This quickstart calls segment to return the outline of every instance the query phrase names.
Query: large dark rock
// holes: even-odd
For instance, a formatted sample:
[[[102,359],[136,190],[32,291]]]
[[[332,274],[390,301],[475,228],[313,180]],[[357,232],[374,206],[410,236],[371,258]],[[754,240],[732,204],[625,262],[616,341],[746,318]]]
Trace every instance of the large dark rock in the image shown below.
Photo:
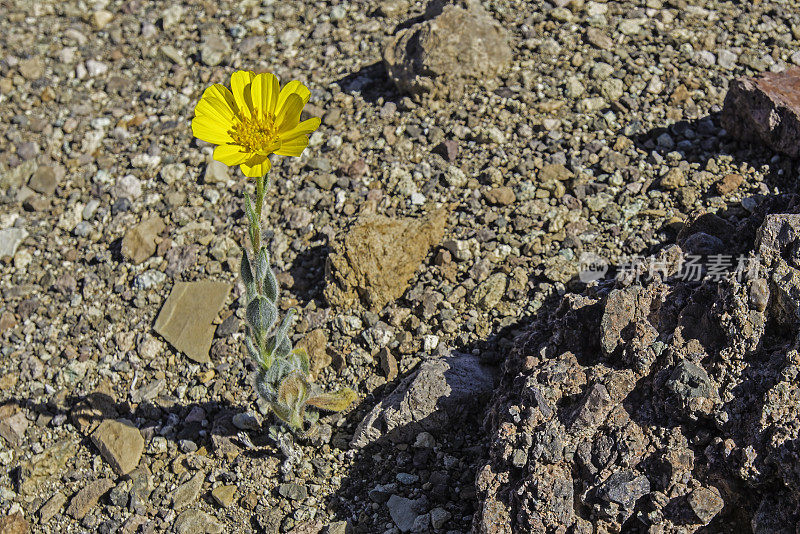
[[[366,446],[380,439],[387,439],[393,442],[409,442],[422,431],[437,433],[451,423],[471,412],[475,413],[483,410],[490,395],[496,378],[496,368],[482,363],[475,355],[454,353],[450,356],[428,360],[422,363],[417,370],[402,381],[397,388],[371,410],[358,426],[351,441],[352,446],[358,448]]]
[[[494,437],[488,460],[476,477],[480,502],[473,526],[475,533],[550,532],[737,532],[752,528],[753,533],[794,532],[800,518],[800,255],[800,204],[795,196],[773,198],[740,222],[707,215],[691,220],[677,241],[691,244],[693,235],[717,236],[736,260],[741,254],[753,261],[722,277],[692,283],[683,275],[681,247],[676,244],[644,262],[636,273],[626,273],[588,288],[583,294],[566,294],[557,309],[541,315],[515,343],[488,413],[487,424]]]
[[[722,126],[733,136],[742,140],[762,142],[774,150],[793,157],[800,155],[800,67],[793,67],[781,73],[767,73],[755,78],[745,77],[735,80],[731,83],[725,99],[722,115]]]

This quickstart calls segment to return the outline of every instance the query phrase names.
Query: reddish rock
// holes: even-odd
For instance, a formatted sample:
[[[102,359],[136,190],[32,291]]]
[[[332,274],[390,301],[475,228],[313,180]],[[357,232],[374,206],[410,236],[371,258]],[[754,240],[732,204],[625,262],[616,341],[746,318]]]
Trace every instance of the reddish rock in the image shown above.
[[[114,482],[109,478],[101,478],[90,483],[77,493],[72,499],[66,513],[76,519],[82,519],[98,502],[100,498],[114,486]]]
[[[449,162],[454,162],[458,155],[459,150],[458,143],[454,140],[445,140],[434,148],[433,152],[441,155]]]
[[[781,73],[768,73],[756,78],[745,77],[733,81],[725,98],[721,121],[723,126],[729,134],[741,140],[762,142],[774,150],[792,157],[800,156],[800,67],[794,67]]]
[[[743,181],[743,177],[739,174],[732,173],[726,175],[716,183],[716,189],[720,195],[726,195],[738,189]]]

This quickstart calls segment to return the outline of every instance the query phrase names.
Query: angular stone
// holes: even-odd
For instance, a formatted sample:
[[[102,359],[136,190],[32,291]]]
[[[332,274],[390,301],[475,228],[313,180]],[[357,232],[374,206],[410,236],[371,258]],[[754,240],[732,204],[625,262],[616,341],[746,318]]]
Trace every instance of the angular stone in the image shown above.
[[[20,243],[29,235],[26,229],[13,227],[0,230],[0,259],[5,258],[10,258],[14,256]]]
[[[481,309],[487,310],[491,309],[499,303],[505,293],[507,285],[507,274],[500,272],[492,275],[474,289],[470,297],[470,302]]]
[[[612,473],[598,489],[598,496],[605,501],[617,503],[621,505],[626,509],[631,510],[639,499],[650,492],[650,485],[649,481],[646,477],[631,470],[623,470]]]
[[[230,179],[228,166],[216,160],[212,159],[208,162],[204,176],[204,182],[208,184],[225,183]]]
[[[35,80],[41,78],[44,74],[45,63],[41,57],[31,57],[31,58],[23,60],[19,62],[19,70],[21,75],[27,80]]]
[[[407,532],[411,531],[419,514],[415,510],[417,503],[416,501],[396,495],[392,495],[387,502],[387,506],[391,517],[397,528],[403,532]]]
[[[95,11],[92,15],[92,24],[95,29],[99,30],[104,28],[112,21],[114,17],[112,13],[107,10],[102,9]]]
[[[19,445],[23,439],[28,426],[28,421],[23,412],[18,412],[0,419],[0,436],[1,436],[12,445]]]
[[[201,281],[197,282],[177,282],[155,321],[155,329],[167,342],[193,360],[200,363],[210,362],[209,352],[214,332],[212,322],[217,316],[231,289],[230,284],[224,282]]]
[[[325,296],[332,305],[343,308],[352,308],[360,298],[364,305],[374,311],[379,311],[388,303],[402,296],[419,265],[431,247],[442,239],[448,210],[441,208],[420,219],[408,218],[390,218],[380,215],[370,215],[360,218],[354,227],[348,231],[344,238],[333,244],[333,252],[329,255],[326,267],[327,284],[325,290]]]
[[[114,482],[109,478],[101,478],[90,483],[73,496],[66,511],[67,514],[76,519],[82,519],[98,502],[100,498],[114,486]]]
[[[739,188],[743,181],[742,174],[732,173],[726,175],[715,184],[717,191],[720,195],[726,195],[731,193]]]
[[[501,187],[494,188],[486,192],[484,196],[490,204],[503,206],[512,204],[516,201],[516,197],[511,187],[503,186]]]
[[[115,399],[105,391],[98,390],[88,395],[84,398],[78,401],[71,409],[71,417],[73,422],[83,434],[89,434],[103,421],[107,419],[114,419],[118,417],[119,413],[116,407]]]
[[[221,506],[226,508],[230,506],[235,500],[237,488],[235,485],[224,485],[216,487],[212,490],[211,494],[215,501]]]
[[[357,427],[351,442],[352,447],[361,448],[385,436],[392,442],[410,443],[422,431],[434,433],[445,425],[451,417],[457,417],[474,409],[482,409],[484,396],[491,393],[494,387],[496,371],[494,367],[482,364],[477,357],[470,354],[456,354],[423,362],[415,373],[405,378],[394,391],[372,409]]]
[[[457,141],[453,140],[445,140],[434,148],[433,152],[442,155],[447,161],[451,163],[455,161],[458,155],[459,151],[459,146]]]
[[[28,184],[31,189],[44,195],[51,196],[55,193],[57,182],[55,170],[49,166],[40,166],[33,174]]]
[[[171,497],[173,509],[177,510],[181,509],[195,501],[199,496],[204,480],[204,473],[198,471],[193,477],[183,484],[179,486],[172,492]]]
[[[128,230],[123,238],[121,251],[123,256],[131,260],[135,265],[143,262],[152,256],[156,250],[156,244],[155,240],[159,233],[164,230],[165,225],[162,219],[156,215],[143,221],[138,225]]]
[[[176,534],[218,534],[223,532],[223,527],[216,519],[202,511],[192,509],[184,512],[179,515],[175,521],[174,528]]]
[[[157,379],[146,384],[131,393],[131,401],[138,404],[139,403],[149,401],[157,397],[160,392],[166,387],[166,381],[163,379]]]
[[[99,450],[104,458],[118,475],[126,475],[136,468],[140,460],[144,447],[144,440],[139,430],[134,426],[132,422],[125,419],[103,421],[92,434],[92,441]]]
[[[378,355],[381,367],[384,373],[387,382],[390,382],[396,378],[398,374],[398,365],[395,357],[385,346],[379,353]]]
[[[614,40],[612,39],[601,30],[596,28],[589,28],[586,32],[586,38],[587,42],[600,49],[605,50],[609,50],[613,48],[615,44]]]
[[[462,93],[465,82],[472,80],[484,80],[493,78],[510,62],[512,54],[508,31],[475,2],[467,10],[459,6],[434,2],[428,12],[429,19],[399,31],[386,45],[383,55],[388,74],[400,90],[414,94],[426,93],[456,96]]]
[[[294,483],[283,483],[279,485],[278,490],[279,494],[284,497],[294,501],[302,501],[306,499],[308,495],[306,486]]]
[[[800,67],[793,67],[780,73],[767,72],[757,77],[742,77],[731,82],[725,99],[721,118],[722,126],[733,136],[745,141],[764,143],[775,151],[794,157],[800,156]]]
[[[0,533],[5,534],[28,534],[30,531],[30,525],[21,512],[16,512],[0,518]]]
[[[576,413],[571,428],[572,431],[578,431],[587,428],[595,428],[603,422],[613,406],[612,399],[605,386],[601,384],[594,384],[588,391]]]
[[[635,313],[637,296],[639,289],[636,285],[625,289],[615,289],[610,292],[606,302],[601,324],[601,330],[602,334],[601,345],[606,354],[611,354],[622,341],[622,332],[633,321]]]
[[[770,265],[776,260],[782,256],[788,247],[800,239],[800,214],[768,214],[757,232],[755,247],[765,264]]]
[[[687,500],[690,508],[701,524],[706,525],[720,512],[721,512],[725,504],[719,492],[716,488],[699,487],[693,490],[689,495]]]
[[[347,521],[338,521],[329,524],[324,532],[327,534],[348,534],[348,528],[349,526]]]
[[[68,498],[62,492],[57,492],[41,506],[38,511],[39,521],[41,524],[45,524],[55,515],[61,511]]]

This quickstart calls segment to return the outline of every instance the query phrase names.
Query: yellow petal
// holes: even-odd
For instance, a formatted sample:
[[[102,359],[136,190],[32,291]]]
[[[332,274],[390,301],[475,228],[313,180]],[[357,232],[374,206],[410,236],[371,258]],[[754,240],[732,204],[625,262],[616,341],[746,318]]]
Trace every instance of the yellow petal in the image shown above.
[[[232,112],[229,116],[220,110],[221,106],[227,106],[216,99],[204,99],[199,102],[195,108],[195,113],[196,117],[204,117],[218,123],[227,130],[232,128],[233,124],[233,117]]]
[[[208,114],[212,115],[216,118],[221,118],[230,121],[234,118],[237,109],[235,101],[230,91],[224,86],[220,84],[214,84],[205,90],[195,109],[195,115]]]
[[[241,164],[240,168],[245,176],[252,178],[264,177],[269,171],[271,166],[268,157],[264,155],[256,155],[246,162]]]
[[[277,154],[284,156],[290,156],[299,157],[302,153],[304,149],[308,146],[309,140],[306,135],[299,135],[293,139],[282,142],[280,148],[274,152]]]
[[[218,122],[206,115],[202,115],[192,119],[192,131],[194,136],[204,141],[219,145],[233,142],[233,140],[228,132],[229,126],[223,123]]]
[[[280,136],[298,126],[301,113],[304,105],[299,95],[291,93],[282,106],[279,105],[276,121],[277,130]]]
[[[251,100],[255,109],[260,111],[263,115],[268,113],[274,115],[279,93],[279,83],[277,77],[273,74],[269,73],[257,74],[250,85],[251,93]]]
[[[238,165],[246,161],[251,158],[254,154],[243,151],[241,147],[237,145],[226,144],[217,146],[214,151],[213,156],[214,159],[223,163],[226,165],[231,166]]]
[[[250,115],[250,106],[248,102],[250,93],[248,86],[251,82],[255,75],[252,71],[235,71],[231,77],[231,90],[239,111],[242,115],[249,117]]]
[[[297,80],[293,80],[288,83],[281,89],[277,103],[277,108],[279,111],[291,94],[296,94],[300,97],[303,104],[307,103],[311,95],[310,91],[307,87]]]
[[[280,137],[283,142],[288,142],[300,135],[307,135],[315,131],[320,126],[321,120],[315,117],[299,123],[296,127],[291,130],[281,134]]]

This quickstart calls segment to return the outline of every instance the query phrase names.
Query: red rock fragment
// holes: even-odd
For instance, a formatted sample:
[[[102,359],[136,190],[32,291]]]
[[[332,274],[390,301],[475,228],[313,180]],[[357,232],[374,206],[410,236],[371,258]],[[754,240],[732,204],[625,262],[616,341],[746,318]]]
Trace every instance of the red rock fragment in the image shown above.
[[[721,121],[724,128],[734,137],[745,141],[762,142],[774,150],[792,157],[800,156],[800,67],[794,67],[781,73],[767,73],[757,78],[745,77],[733,81],[725,98]]]

